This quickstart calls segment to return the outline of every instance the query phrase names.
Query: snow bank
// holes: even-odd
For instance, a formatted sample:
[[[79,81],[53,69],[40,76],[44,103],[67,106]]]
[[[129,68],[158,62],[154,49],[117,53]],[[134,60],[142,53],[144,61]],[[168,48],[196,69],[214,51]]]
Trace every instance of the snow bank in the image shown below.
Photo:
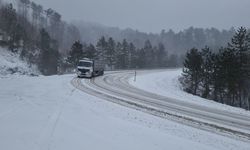
[[[20,54],[11,52],[5,48],[0,47],[0,77],[5,77],[11,75],[35,75],[39,74],[39,73],[36,68],[36,67],[30,65],[26,62],[20,59]]]

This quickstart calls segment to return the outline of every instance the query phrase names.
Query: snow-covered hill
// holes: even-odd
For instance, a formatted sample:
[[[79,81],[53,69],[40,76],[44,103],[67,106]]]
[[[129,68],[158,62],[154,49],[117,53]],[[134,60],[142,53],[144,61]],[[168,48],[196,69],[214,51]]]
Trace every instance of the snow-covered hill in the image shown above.
[[[7,48],[0,47],[0,77],[5,77],[11,75],[38,75],[39,73],[36,67],[32,65],[30,65],[25,61],[20,59],[20,54],[16,53],[13,53],[8,50],[7,49]]]

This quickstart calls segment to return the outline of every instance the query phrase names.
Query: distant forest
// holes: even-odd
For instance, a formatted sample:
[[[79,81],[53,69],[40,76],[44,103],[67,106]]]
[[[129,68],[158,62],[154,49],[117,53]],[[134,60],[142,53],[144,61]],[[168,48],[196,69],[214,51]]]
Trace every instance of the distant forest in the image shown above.
[[[226,46],[232,37],[235,32],[234,28],[227,30],[223,30],[221,31],[215,28],[211,28],[207,29],[191,27],[182,31],[176,32],[170,29],[169,31],[162,30],[160,34],[146,33],[131,29],[122,30],[118,28],[112,27],[107,27],[99,24],[83,22],[73,22],[79,29],[82,41],[86,43],[96,43],[101,36],[103,36],[107,38],[110,37],[117,41],[121,41],[126,38],[128,41],[133,43],[138,48],[142,48],[144,45],[146,40],[149,40],[153,45],[157,45],[160,43],[162,43],[167,51],[171,54],[185,54],[187,50],[194,47],[201,48],[207,45],[212,48],[216,49],[222,46]]]
[[[108,68],[113,69],[151,68],[168,67],[177,67],[182,65],[186,51],[194,47],[201,48],[207,45],[215,51],[218,51],[219,47],[227,45],[235,32],[234,28],[220,31],[215,28],[205,29],[191,27],[185,30],[176,33],[171,30],[167,31],[163,30],[160,34],[149,34],[130,29],[122,30],[118,28],[108,27],[96,24],[81,22],[68,23],[63,21],[60,13],[50,8],[46,9],[42,6],[29,0],[15,0],[15,4],[0,0],[0,45],[7,47],[14,52],[20,53],[22,59],[26,59],[29,63],[37,65],[42,74],[47,75],[62,73],[72,70],[75,66],[75,62],[83,57],[88,57],[98,59],[104,59]]]

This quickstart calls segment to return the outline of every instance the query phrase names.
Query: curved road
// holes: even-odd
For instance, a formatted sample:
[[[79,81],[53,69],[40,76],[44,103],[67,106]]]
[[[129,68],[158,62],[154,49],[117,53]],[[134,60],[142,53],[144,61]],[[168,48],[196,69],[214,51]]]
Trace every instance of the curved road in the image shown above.
[[[139,110],[157,116],[165,118],[191,126],[212,132],[244,140],[250,141],[250,115],[244,115],[235,113],[202,106],[195,104],[181,101],[163,96],[148,92],[142,90],[134,87],[127,82],[134,74],[134,72],[128,71],[119,71],[117,72],[107,72],[104,76],[98,77],[91,79],[84,79],[74,78],[71,82],[73,86],[80,90],[90,94],[112,102],[121,105]],[[141,74],[149,73],[153,71],[139,71],[140,75]]]

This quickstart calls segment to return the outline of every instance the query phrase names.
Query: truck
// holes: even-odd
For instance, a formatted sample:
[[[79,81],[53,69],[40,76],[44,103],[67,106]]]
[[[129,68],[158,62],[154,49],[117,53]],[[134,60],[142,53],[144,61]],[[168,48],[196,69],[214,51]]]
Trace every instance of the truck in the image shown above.
[[[102,75],[104,74],[104,62],[100,60],[91,59],[87,58],[85,58],[80,60],[79,61],[77,67],[77,76],[80,78],[85,77],[90,78]]]

